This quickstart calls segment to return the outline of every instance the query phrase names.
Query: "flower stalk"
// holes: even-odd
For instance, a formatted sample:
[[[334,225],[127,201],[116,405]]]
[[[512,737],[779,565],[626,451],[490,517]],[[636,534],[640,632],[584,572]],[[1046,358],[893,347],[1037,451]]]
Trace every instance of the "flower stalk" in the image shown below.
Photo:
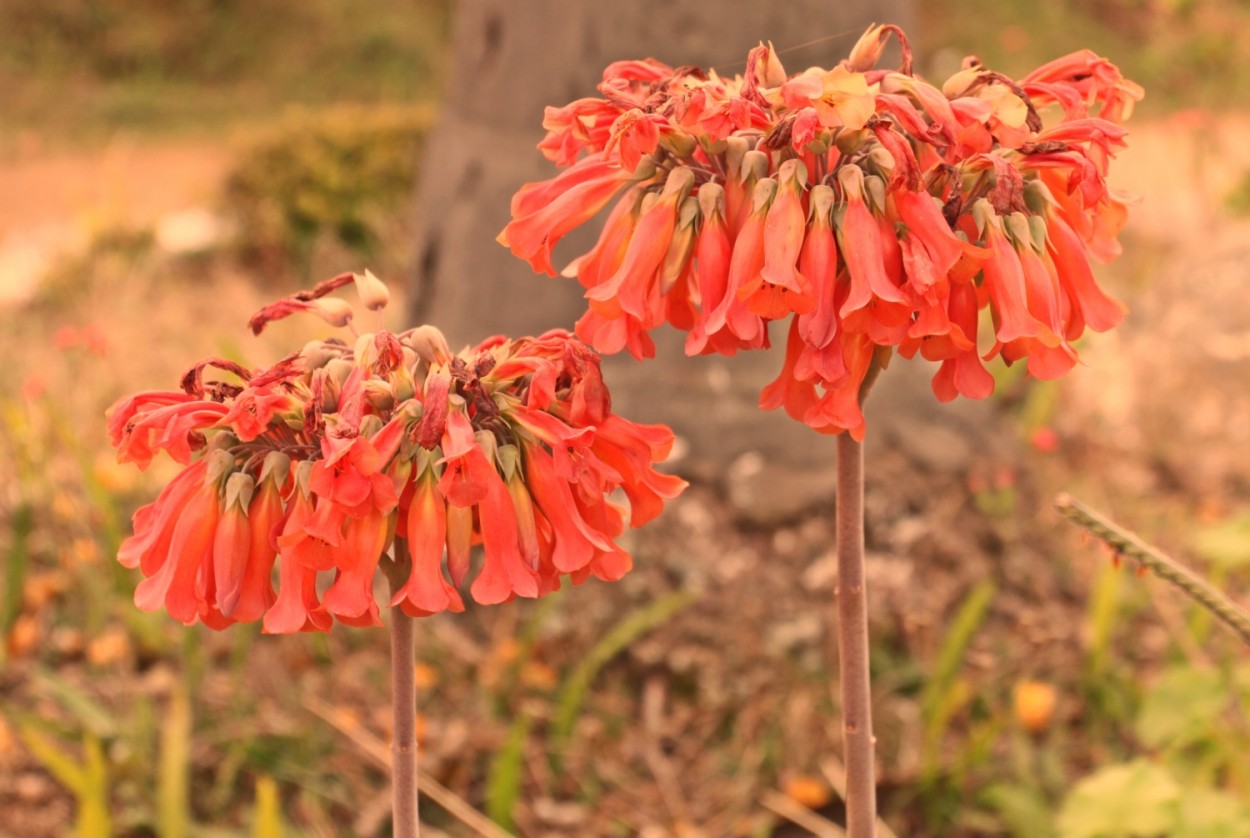
[[[1119,526],[1087,505],[1065,493],[1055,496],[1054,505],[1065,516],[1112,548],[1118,556],[1126,556],[1138,562],[1140,567],[1150,571],[1170,583],[1233,630],[1244,641],[1250,645],[1250,614],[1214,587],[1156,548],[1148,544],[1135,534]]]
[[[874,838],[876,823],[876,799],[868,640],[867,605],[865,578],[863,497],[864,489],[862,444],[847,433],[837,436],[837,479],[836,484],[837,620],[846,779],[847,833],[850,838]]]
[[[419,838],[420,832],[418,790],[418,744],[416,736],[415,635],[415,620],[400,607],[392,607],[390,631],[391,643],[392,709],[393,715],[391,754],[393,832],[394,838]],[[402,539],[395,539],[395,565],[401,567],[411,564],[406,544]],[[397,587],[392,580],[392,590]]]
[[[393,737],[391,749],[392,765],[393,828],[394,838],[418,838],[420,831],[418,812],[416,713],[414,658],[414,620],[400,608],[392,608],[390,633],[392,649]]]

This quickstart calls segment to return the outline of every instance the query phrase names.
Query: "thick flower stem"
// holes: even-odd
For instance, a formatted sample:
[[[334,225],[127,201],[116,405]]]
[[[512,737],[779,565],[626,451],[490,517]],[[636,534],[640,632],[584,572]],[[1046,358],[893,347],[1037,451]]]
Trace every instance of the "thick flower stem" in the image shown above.
[[[874,838],[876,823],[876,798],[869,665],[869,652],[865,577],[863,496],[864,490],[862,446],[847,433],[837,435],[837,472],[836,523],[838,636],[846,777],[847,834],[849,838]]]
[[[415,676],[414,620],[398,608],[393,608],[391,615],[393,716],[392,765],[393,835],[397,838],[418,838],[420,831],[418,815],[416,713]]]

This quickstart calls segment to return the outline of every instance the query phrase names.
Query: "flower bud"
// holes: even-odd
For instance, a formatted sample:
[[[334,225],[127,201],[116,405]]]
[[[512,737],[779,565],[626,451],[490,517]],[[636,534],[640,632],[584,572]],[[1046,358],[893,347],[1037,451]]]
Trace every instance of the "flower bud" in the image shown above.
[[[879,213],[883,211],[886,205],[886,182],[883,178],[876,175],[867,175],[863,180],[864,192],[867,200],[871,207]]]
[[[240,441],[234,433],[224,430],[212,435],[209,439],[207,445],[208,452],[217,451],[225,451],[237,445]]]
[[[255,481],[251,474],[241,471],[233,472],[227,479],[225,486],[224,508],[235,506],[245,511],[249,508],[255,487]]]
[[[259,482],[272,481],[275,486],[279,488],[285,486],[290,473],[291,458],[284,453],[277,451],[271,451],[265,457],[260,474]]]
[[[390,378],[392,395],[397,404],[401,404],[414,398],[416,390],[411,368],[406,363],[392,371]],[[407,349],[405,355],[409,354]]]
[[[864,32],[852,48],[845,63],[849,69],[858,72],[864,72],[875,67],[883,52],[889,33],[882,25],[872,24]]]
[[[654,177],[657,171],[657,166],[653,155],[647,155],[641,158],[637,166],[630,177],[631,182],[640,182],[648,180]]]
[[[366,268],[363,274],[353,274],[356,291],[363,305],[370,310],[378,311],[386,307],[389,301],[389,292],[384,283],[380,280]]]
[[[309,310],[313,311],[332,327],[346,327],[353,317],[353,311],[350,305],[343,299],[327,297],[314,300],[309,303]]]
[[[474,533],[473,520],[474,514],[473,507],[459,507],[449,504],[446,508],[446,536],[448,573],[454,586],[462,585],[469,572],[471,564],[471,546]]]
[[[309,373],[319,369],[332,360],[339,357],[339,353],[322,340],[314,340],[307,343],[299,354],[304,369]]]
[[[778,88],[785,83],[785,69],[773,48],[773,40],[766,44],[761,44],[752,50],[747,61],[755,71],[755,78],[761,88]]]
[[[700,135],[697,140],[697,146],[702,149],[708,157],[723,154],[727,148],[727,144],[725,139],[718,138],[707,135]]]
[[[765,152],[754,149],[744,153],[739,180],[744,183],[753,178],[757,179],[766,177],[769,172],[769,157]]]
[[[381,431],[384,426],[382,419],[375,414],[369,414],[364,416],[361,420],[359,428],[359,436],[367,438],[371,438]]]
[[[778,190],[778,181],[773,178],[762,178],[756,184],[751,197],[751,213],[756,214],[761,213],[770,205]]]
[[[695,138],[683,131],[674,129],[659,136],[659,146],[679,158],[686,158],[691,156],[699,145]]]
[[[1018,250],[1026,247],[1033,248],[1035,252],[1039,252],[1034,241],[1029,218],[1019,212],[1015,212],[1006,218],[1006,230]]]
[[[396,399],[391,386],[384,382],[374,379],[368,379],[362,383],[362,387],[366,401],[373,409],[384,412],[391,411],[396,403]]]
[[[679,194],[679,201],[692,189],[695,177],[693,171],[684,166],[679,166],[670,171],[663,190],[664,195]]]
[[[1029,232],[1035,251],[1040,254],[1044,253],[1046,248],[1047,228],[1044,217],[1031,213],[1028,217]]]
[[[984,198],[980,198],[973,203],[971,214],[980,238],[984,239],[987,224],[1000,224],[998,215],[988,200]]]
[[[234,470],[236,465],[236,458],[227,451],[218,448],[208,455],[208,465],[206,475],[206,484],[222,484]]]
[[[338,358],[331,361],[326,365],[325,369],[327,376],[334,385],[336,392],[341,390],[341,389],[353,371],[354,367],[352,363],[346,359],[342,358]]]
[[[1035,215],[1044,215],[1049,207],[1058,205],[1048,187],[1039,180],[1034,179],[1026,182],[1023,189],[1023,198],[1026,208]]]
[[[874,24],[869,26],[851,50],[848,59],[843,63],[851,70],[862,72],[873,69],[881,57],[890,34],[894,34],[899,42],[901,57],[900,70],[902,74],[910,76],[912,72],[912,55],[910,45],[902,29],[892,24],[879,25]]]
[[[357,366],[367,369],[371,368],[380,356],[375,343],[375,334],[370,332],[358,336],[353,347],[353,355]]]
[[[440,330],[430,325],[422,325],[410,331],[407,337],[407,345],[413,349],[421,360],[428,364],[446,364],[451,360],[452,354],[446,339]]]
[[[781,164],[778,170],[777,180],[784,185],[794,180],[793,188],[800,191],[807,184],[808,172],[806,165],[800,160],[792,159]]]
[[[943,84],[941,89],[943,94],[949,99],[956,99],[966,94],[975,82],[979,79],[983,72],[982,67],[966,67],[949,77]]]
[[[710,181],[700,186],[697,197],[700,215],[705,219],[709,218],[714,214],[719,214],[723,217],[725,210],[725,189],[718,183]]]
[[[431,450],[439,446],[446,428],[451,380],[450,375],[446,369],[434,370],[425,378],[421,422],[418,429],[416,441],[423,449]]]
[[[810,189],[809,196],[809,215],[812,220],[822,219],[827,223],[831,223],[831,211],[836,199],[832,187],[826,184],[817,184]]]
[[[886,148],[879,146],[871,150],[867,157],[867,163],[870,171],[887,179],[895,167],[896,162],[893,156]]]
[[[687,265],[693,249],[697,221],[699,217],[699,200],[693,196],[687,196],[680,206],[677,223],[660,271],[660,293],[665,295],[671,290]]]
[[[725,139],[725,169],[728,177],[735,177],[740,173],[745,156],[752,147],[751,142],[745,137],[734,135]]]

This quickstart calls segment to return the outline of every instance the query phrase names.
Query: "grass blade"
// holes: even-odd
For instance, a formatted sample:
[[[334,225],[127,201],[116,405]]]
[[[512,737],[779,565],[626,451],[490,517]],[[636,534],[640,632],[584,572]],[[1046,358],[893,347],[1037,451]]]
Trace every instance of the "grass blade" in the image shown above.
[[[107,765],[103,747],[99,739],[90,733],[85,733],[84,738],[83,794],[79,797],[79,811],[77,821],[77,833],[80,838],[107,838],[113,833],[109,811],[109,794]]]
[[[656,601],[648,607],[627,616],[606,633],[569,675],[560,690],[552,725],[552,739],[558,746],[568,740],[592,682],[601,669],[632,642],[671,619],[693,600],[693,596],[685,592],[676,592]]]
[[[26,722],[19,725],[19,735],[31,754],[57,781],[71,792],[80,801],[86,792],[87,783],[84,769],[78,764],[74,758],[63,751],[58,743],[38,729],[33,723]]]
[[[521,793],[523,778],[523,751],[531,726],[530,717],[520,714],[513,723],[503,746],[493,759],[487,780],[485,803],[486,815],[502,828],[510,831],[514,831],[513,811]]]
[[[7,551],[3,576],[4,580],[3,594],[0,598],[0,637],[7,636],[21,612],[28,561],[28,540],[34,524],[33,510],[29,504],[21,503],[14,509],[10,530],[10,543]]]
[[[65,710],[77,720],[87,732],[101,739],[110,739],[116,736],[118,732],[114,716],[93,698],[77,686],[48,670],[39,670],[34,673],[33,678],[40,688],[59,702]]]
[[[166,718],[162,727],[159,772],[157,779],[157,810],[160,838],[187,838],[189,831],[188,776],[190,753],[191,717],[190,703],[185,684],[179,684],[172,693]]]
[[[962,687],[957,677],[972,638],[985,620],[995,592],[995,585],[986,579],[971,590],[962,603],[940,648],[933,674],[925,686],[921,698],[921,711],[925,726],[925,739],[930,749],[934,748],[944,729],[946,721],[956,706],[966,699],[966,687]]]
[[[253,831],[253,838],[282,838],[283,834],[280,803],[277,786],[272,777],[263,775],[256,779],[255,821]]]

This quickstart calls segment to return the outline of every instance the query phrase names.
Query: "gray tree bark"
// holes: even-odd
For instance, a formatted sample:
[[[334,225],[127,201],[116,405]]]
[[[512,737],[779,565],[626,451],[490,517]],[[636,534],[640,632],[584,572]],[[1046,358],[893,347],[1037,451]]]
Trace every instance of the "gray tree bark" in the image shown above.
[[[538,276],[494,240],[509,218],[509,198],[523,183],[552,177],[557,170],[537,152],[544,107],[594,95],[603,68],[613,60],[652,57],[673,65],[696,64],[730,74],[743,69],[747,51],[761,41],[772,41],[788,71],[836,64],[871,22],[892,22],[912,30],[911,0],[788,0],[772,3],[743,0],[631,0],[613,3],[572,0],[460,0],[456,13],[448,81],[439,120],[426,144],[417,197],[416,260],[412,321],[436,323],[457,346],[497,333],[534,334],[555,327],[571,328],[586,306],[576,281]],[[732,464],[754,489],[737,500],[751,517],[785,517],[832,493],[833,445],[818,445],[809,429],[780,414],[763,413],[756,406],[759,389],[781,369],[778,351],[744,353],[733,359],[682,357],[682,336],[665,329],[655,331],[659,360],[647,364],[612,358],[605,366],[616,402],[631,419],[671,423],[690,446],[683,470],[716,478]],[[556,249],[556,265],[587,249],[597,236],[593,223],[571,235]],[[898,61],[887,53],[883,66]]]

